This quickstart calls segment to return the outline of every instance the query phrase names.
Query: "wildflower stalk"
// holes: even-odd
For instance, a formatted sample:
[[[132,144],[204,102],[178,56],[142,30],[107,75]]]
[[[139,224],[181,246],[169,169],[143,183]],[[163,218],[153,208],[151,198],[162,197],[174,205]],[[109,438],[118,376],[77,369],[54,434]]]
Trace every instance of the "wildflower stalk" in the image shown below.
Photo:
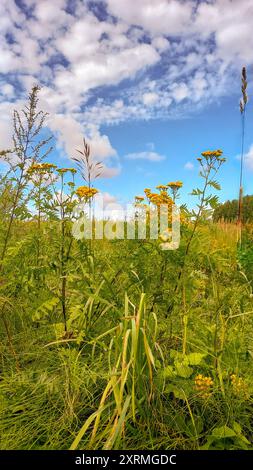
[[[67,246],[68,230],[68,218],[72,211],[72,201],[74,193],[74,175],[76,172],[76,170],[72,168],[67,168],[63,169],[58,169],[57,171],[60,176],[61,182],[60,193],[59,195],[54,187],[55,200],[56,202],[55,206],[59,210],[60,224],[60,243],[59,254],[60,262],[59,266],[60,284],[60,299],[65,333],[67,333],[67,285],[68,269],[67,269],[73,243],[73,237],[71,237],[68,245]],[[69,196],[64,195],[64,174],[71,171],[72,177],[72,181],[67,184],[72,188],[71,192]]]
[[[13,134],[13,149],[9,152],[1,152],[1,156],[4,157],[5,161],[10,167],[9,171],[15,184],[15,194],[6,230],[0,255],[0,274],[3,270],[3,265],[11,235],[12,228],[15,218],[16,212],[24,191],[27,185],[27,164],[41,160],[52,150],[52,146],[45,151],[44,148],[52,138],[42,139],[35,143],[35,138],[37,139],[43,126],[47,114],[42,111],[37,111],[38,97],[38,93],[40,89],[38,86],[34,86],[28,98],[28,103],[22,111],[22,114],[14,109],[13,122],[14,131]],[[1,315],[12,354],[16,354],[11,340],[10,331],[4,316],[5,303],[1,310]],[[13,155],[15,156],[13,160]]]
[[[238,237],[239,245],[241,248],[242,238],[242,221],[243,199],[243,175],[244,153],[245,129],[245,121],[246,107],[248,100],[247,91],[246,93],[247,87],[247,78],[246,69],[244,66],[242,69],[241,83],[242,83],[241,89],[242,91],[242,97],[240,101],[240,108],[242,124],[242,131],[241,148],[240,171],[239,197],[238,206],[238,216],[237,220],[238,226]]]
[[[102,162],[94,162],[91,154],[91,150],[90,145],[86,141],[83,137],[83,150],[75,150],[80,154],[76,157],[72,157],[75,162],[76,162],[82,177],[88,186],[88,191],[86,195],[86,201],[88,202],[89,214],[89,221],[92,217],[92,231],[93,233],[93,225],[92,208],[91,203],[92,205],[92,197],[96,194],[97,190],[92,196],[92,181],[98,178],[102,174],[103,168]],[[92,233],[91,234],[91,238],[89,241],[89,251],[91,254],[92,244]]]
[[[14,128],[13,139],[13,149],[11,153],[5,153],[5,161],[9,164],[11,173],[13,174],[13,178],[16,183],[16,188],[15,195],[9,218],[0,256],[0,272],[2,269],[3,263],[10,238],[12,226],[14,221],[16,211],[21,197],[27,183],[27,164],[41,160],[52,150],[52,147],[48,148],[41,156],[41,150],[48,144],[52,137],[50,137],[35,144],[34,140],[39,134],[43,126],[47,114],[42,111],[37,111],[38,97],[38,93],[40,89],[38,86],[34,86],[30,94],[29,93],[28,103],[22,111],[24,119],[21,118],[21,114],[16,110],[14,111],[13,124]],[[11,154],[14,154],[16,160],[12,161]]]
[[[210,186],[217,190],[220,190],[220,186],[214,179],[221,166],[225,161],[225,159],[221,158],[222,152],[221,150],[217,150],[213,151],[202,152],[203,158],[197,158],[201,166],[200,176],[204,179],[203,189],[195,188],[191,194],[198,197],[200,201],[197,206],[198,208],[197,213],[193,210],[191,214],[194,218],[193,226],[184,251],[183,263],[178,274],[177,281],[174,290],[174,296],[166,312],[170,313],[173,309],[175,301],[175,297],[179,290],[183,277],[184,277],[186,265],[192,242],[194,238],[197,228],[204,212],[209,213],[208,207],[214,208],[217,204],[218,199],[217,196],[207,195],[207,192]]]

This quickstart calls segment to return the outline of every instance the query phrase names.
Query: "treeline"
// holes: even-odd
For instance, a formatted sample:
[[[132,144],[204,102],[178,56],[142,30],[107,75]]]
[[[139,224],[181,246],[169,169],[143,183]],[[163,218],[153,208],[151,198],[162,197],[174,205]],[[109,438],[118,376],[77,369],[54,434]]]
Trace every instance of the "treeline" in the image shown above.
[[[238,215],[238,200],[235,199],[230,201],[229,200],[222,204],[218,205],[215,209],[213,213],[213,219],[215,222],[223,220],[226,222],[236,222]],[[242,218],[244,223],[253,221],[253,195],[245,195],[243,199]]]

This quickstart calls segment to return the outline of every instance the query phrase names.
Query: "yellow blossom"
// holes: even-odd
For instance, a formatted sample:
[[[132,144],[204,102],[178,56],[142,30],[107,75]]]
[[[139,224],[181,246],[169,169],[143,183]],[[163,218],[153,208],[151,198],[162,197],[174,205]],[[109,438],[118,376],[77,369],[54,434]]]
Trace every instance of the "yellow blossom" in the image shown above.
[[[37,172],[42,173],[49,172],[54,169],[58,167],[57,166],[53,164],[49,163],[45,163],[35,164],[35,163],[31,165],[28,170],[28,173],[33,173]]]
[[[241,394],[247,395],[247,385],[243,379],[235,374],[231,374],[230,378],[231,380],[233,391],[236,395]]]
[[[57,172],[61,174],[68,172],[75,173],[76,173],[76,170],[72,168],[60,168],[56,170],[58,171]]]
[[[168,183],[168,185],[167,186],[171,188],[178,188],[178,189],[182,187],[183,185],[184,184],[180,181],[177,181],[173,182]]]
[[[203,398],[208,398],[211,394],[213,383],[213,379],[212,381],[211,377],[203,376],[202,374],[198,374],[195,378],[194,383],[195,381],[195,388],[200,394]]]
[[[81,198],[89,199],[95,196],[98,192],[98,190],[94,188],[90,188],[87,186],[81,186],[76,190],[76,194]]]

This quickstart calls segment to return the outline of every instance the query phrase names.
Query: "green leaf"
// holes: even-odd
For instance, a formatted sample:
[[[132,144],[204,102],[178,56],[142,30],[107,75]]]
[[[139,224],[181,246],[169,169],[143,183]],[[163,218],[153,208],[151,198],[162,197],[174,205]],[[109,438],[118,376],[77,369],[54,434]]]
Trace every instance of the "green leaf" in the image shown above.
[[[186,364],[178,361],[175,361],[175,367],[177,375],[184,378],[188,378],[192,375],[193,371],[193,369]]]
[[[195,195],[199,196],[199,195],[203,194],[203,191],[198,188],[195,189],[194,188],[190,194],[191,195]]]
[[[242,429],[239,423],[235,422],[233,423],[233,427],[234,431],[238,434],[241,434]]]
[[[198,353],[191,353],[186,356],[189,365],[199,365],[204,357],[206,357],[206,354]]]
[[[165,389],[165,393],[173,393],[174,397],[182,400],[185,400],[185,392],[177,387],[173,385],[167,385]]]
[[[173,368],[173,366],[169,365],[168,366],[164,368],[163,373],[164,378],[173,377],[175,377],[175,372]]]
[[[234,437],[236,436],[236,432],[232,429],[225,425],[224,426],[218,427],[213,429],[212,434],[215,438],[220,439]]]
[[[199,416],[194,416],[194,426],[192,420],[189,420],[187,424],[187,434],[194,437],[196,436],[196,431],[198,435],[203,431],[204,425],[202,418]]]
[[[220,185],[217,181],[213,180],[214,181],[209,181],[209,182],[208,184],[213,187],[213,188],[217,190],[221,190],[221,186]]]
[[[33,321],[38,321],[46,319],[55,309],[59,302],[59,298],[57,297],[53,297],[45,302],[37,308],[37,310],[33,313],[32,317]]]

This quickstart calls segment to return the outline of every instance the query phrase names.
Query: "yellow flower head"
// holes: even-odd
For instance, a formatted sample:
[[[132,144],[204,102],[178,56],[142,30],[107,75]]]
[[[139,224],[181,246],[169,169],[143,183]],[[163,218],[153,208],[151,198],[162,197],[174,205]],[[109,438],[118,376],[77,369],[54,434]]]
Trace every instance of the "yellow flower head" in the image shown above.
[[[67,172],[76,173],[76,170],[72,168],[59,168],[58,170],[57,168],[57,172],[60,174],[63,174]]]
[[[160,185],[156,186],[156,189],[163,190],[161,191],[165,191],[169,188],[165,185]]]
[[[168,185],[166,185],[172,189],[178,189],[182,187],[183,185],[184,184],[180,181],[177,181],[173,182],[168,183]]]
[[[81,198],[89,199],[95,196],[98,192],[98,190],[94,188],[90,188],[87,186],[81,186],[76,190],[76,194]]]
[[[235,374],[231,374],[231,376],[230,376],[233,392],[237,395],[243,395],[241,394],[247,395],[247,385],[243,379]]]
[[[212,381],[211,377],[203,376],[202,374],[198,374],[195,378],[194,380],[195,384],[195,388],[198,393],[204,398],[208,398],[211,394],[211,390],[213,385],[213,379]]]
[[[216,149],[218,150],[211,150],[205,151],[201,153],[202,156],[207,159],[209,158],[216,157],[218,159],[220,158],[223,153],[224,152],[220,149]]]
[[[53,164],[49,163],[41,163],[39,164],[32,164],[28,170],[28,173],[32,174],[33,173],[45,173],[50,172],[54,169],[58,167],[57,166]]]

